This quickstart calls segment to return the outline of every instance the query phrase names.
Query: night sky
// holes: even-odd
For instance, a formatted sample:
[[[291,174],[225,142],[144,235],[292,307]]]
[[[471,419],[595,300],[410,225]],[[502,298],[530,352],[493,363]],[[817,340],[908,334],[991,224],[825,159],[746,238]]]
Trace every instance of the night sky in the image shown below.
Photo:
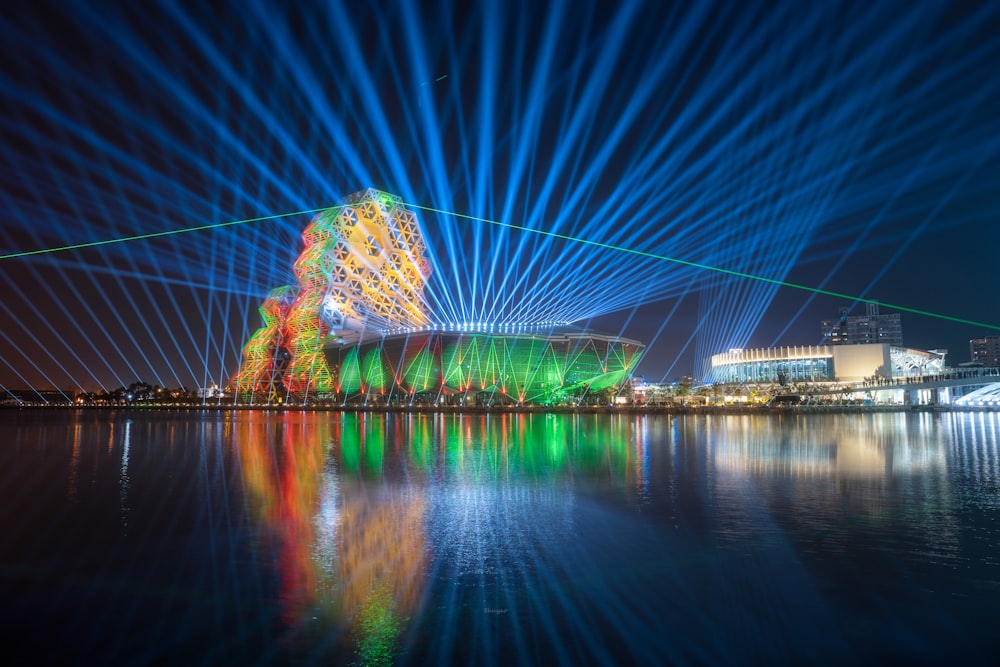
[[[1000,5],[994,2],[765,3],[493,2],[421,3],[6,3],[1,11],[2,178],[0,386],[110,389],[139,380],[168,386],[222,384],[237,370],[240,347],[260,323],[256,310],[269,288],[290,283],[308,213],[213,228],[216,224],[319,209],[352,192],[373,186],[437,211],[418,212],[434,260],[429,299],[440,319],[501,319],[552,308],[581,324],[650,343],[639,373],[654,381],[698,373],[706,356],[734,347],[819,344],[821,323],[845,307],[864,312],[854,297],[929,313],[902,314],[905,344],[921,348],[948,348],[951,366],[969,360],[968,339],[1000,332],[997,264],[1000,256]],[[40,254],[24,252],[190,229],[181,233]],[[706,266],[838,293],[835,297],[712,270]],[[639,251],[642,255],[541,235],[537,230]],[[513,229],[442,212],[517,225]]]

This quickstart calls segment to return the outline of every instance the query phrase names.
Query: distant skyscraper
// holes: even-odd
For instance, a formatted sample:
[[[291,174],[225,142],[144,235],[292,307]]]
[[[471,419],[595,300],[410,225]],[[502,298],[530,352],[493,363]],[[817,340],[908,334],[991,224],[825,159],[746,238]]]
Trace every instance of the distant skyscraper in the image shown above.
[[[1000,335],[992,335],[970,340],[970,357],[972,362],[981,364],[987,367],[1000,367]]]
[[[823,344],[832,345],[884,343],[900,346],[903,344],[901,321],[899,313],[879,314],[878,303],[868,303],[866,315],[848,316],[847,309],[842,309],[839,319],[822,321]]]

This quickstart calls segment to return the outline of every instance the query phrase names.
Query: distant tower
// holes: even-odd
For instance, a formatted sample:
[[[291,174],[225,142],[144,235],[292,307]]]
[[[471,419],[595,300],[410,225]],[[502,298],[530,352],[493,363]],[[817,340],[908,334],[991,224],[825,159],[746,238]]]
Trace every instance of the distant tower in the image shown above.
[[[848,308],[841,308],[839,318],[835,320],[825,320],[821,322],[822,338],[821,344],[828,345],[835,345],[846,344],[847,332],[847,326]]]
[[[841,310],[839,319],[834,321],[822,321],[823,344],[833,345],[854,344],[873,344],[884,343],[901,346],[903,342],[901,319],[899,313],[880,314],[878,304],[874,302],[867,304],[865,315],[855,316],[848,316],[846,308]]]
[[[422,293],[430,268],[425,256],[426,248],[415,214],[404,206],[400,198],[371,188],[345,197],[341,205],[316,214],[302,235],[306,246],[294,266],[297,285],[272,289],[260,309],[263,325],[244,346],[242,366],[231,383],[238,396],[292,392],[330,391],[332,379],[321,350],[324,343],[340,339],[354,344],[367,334],[377,335],[391,329],[421,327],[430,321]]]
[[[973,363],[977,363],[987,367],[1000,367],[1000,335],[992,335],[970,340],[970,358]]]

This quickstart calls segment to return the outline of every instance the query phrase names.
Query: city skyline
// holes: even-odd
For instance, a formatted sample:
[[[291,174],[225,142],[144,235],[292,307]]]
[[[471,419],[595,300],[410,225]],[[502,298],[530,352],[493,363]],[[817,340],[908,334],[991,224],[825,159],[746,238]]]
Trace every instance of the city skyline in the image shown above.
[[[0,276],[6,287],[0,386],[111,388],[141,380],[168,386],[223,384],[237,372],[242,347],[259,324],[256,309],[271,287],[294,282],[291,272],[310,214],[363,187],[395,193],[415,209],[428,240],[431,297],[451,320],[498,321],[552,303],[579,318],[576,324],[648,344],[637,372],[654,381],[692,374],[712,355],[730,348],[820,343],[820,323],[847,307],[860,316],[868,299],[929,314],[902,313],[906,346],[949,349],[949,364],[968,362],[969,341],[1000,331],[992,280],[999,208],[990,176],[1000,165],[1000,85],[993,74],[1000,57],[1000,9],[990,3],[838,4],[819,7],[641,3],[423,5],[389,2],[350,11],[337,3],[309,10],[260,4],[188,8],[42,4],[0,18],[8,70],[2,76],[4,158]],[[138,240],[34,255],[20,253],[139,236]],[[858,297],[854,303],[809,289]]]

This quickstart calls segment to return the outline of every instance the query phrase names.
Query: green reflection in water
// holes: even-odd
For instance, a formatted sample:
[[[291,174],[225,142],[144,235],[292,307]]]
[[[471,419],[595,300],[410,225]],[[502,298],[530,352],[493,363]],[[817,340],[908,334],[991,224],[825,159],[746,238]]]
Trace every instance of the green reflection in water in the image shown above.
[[[360,664],[366,666],[380,666],[391,665],[398,651],[399,638],[402,628],[402,621],[397,614],[393,591],[384,579],[370,593],[359,615],[356,642],[356,651]]]
[[[645,456],[646,420],[604,415],[563,415],[559,414],[419,415],[344,414],[339,416],[340,424],[334,439],[343,472],[371,479],[387,474],[387,466],[428,474],[435,470],[441,471],[446,479],[462,479],[467,482],[482,483],[521,479],[555,479],[580,475],[605,475],[622,483],[635,482],[637,456]]]
[[[382,474],[385,456],[385,430],[383,427],[384,423],[381,419],[373,424],[365,424],[364,437],[364,462],[366,472],[373,476]]]
[[[409,446],[411,461],[416,467],[424,471],[430,470],[434,458],[433,441],[433,433],[430,427],[430,420],[424,416],[417,416],[411,423]],[[407,441],[403,439],[402,444],[406,445]]]
[[[362,434],[358,426],[358,416],[354,414],[343,414],[339,436],[340,454],[344,472],[356,473],[360,470],[361,458],[361,438]]]
[[[646,419],[608,416],[552,415],[357,414],[343,413],[322,415],[287,414],[272,422],[245,422],[236,426],[245,481],[265,539],[277,545],[282,585],[283,619],[294,629],[305,618],[322,618],[360,664],[389,665],[398,655],[400,639],[411,618],[424,604],[431,547],[426,531],[431,495],[447,487],[561,484],[563,480],[577,484],[589,478],[624,489],[643,481],[647,433]]]
[[[387,434],[385,417],[381,415],[361,415],[349,413],[341,416],[341,420],[339,432],[335,439],[339,445],[342,471],[352,473],[362,473],[365,477],[377,478],[382,474],[385,461],[386,443]]]

